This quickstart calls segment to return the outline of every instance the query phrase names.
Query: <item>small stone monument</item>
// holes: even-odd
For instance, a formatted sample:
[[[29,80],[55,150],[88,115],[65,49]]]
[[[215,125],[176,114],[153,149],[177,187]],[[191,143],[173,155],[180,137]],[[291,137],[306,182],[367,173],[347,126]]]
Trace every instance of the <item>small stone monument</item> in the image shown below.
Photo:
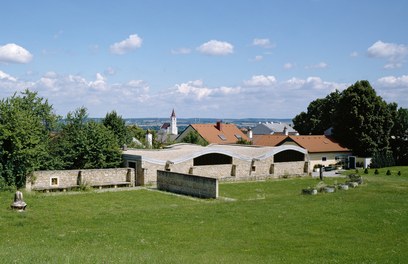
[[[11,205],[11,208],[20,211],[24,211],[27,205],[23,200],[23,195],[21,191],[17,190],[14,196],[14,201]]]

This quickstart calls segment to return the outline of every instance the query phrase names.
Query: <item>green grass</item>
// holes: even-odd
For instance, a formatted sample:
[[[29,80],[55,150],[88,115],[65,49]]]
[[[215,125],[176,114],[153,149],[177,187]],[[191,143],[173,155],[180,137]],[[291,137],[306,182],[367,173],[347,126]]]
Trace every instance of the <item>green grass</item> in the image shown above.
[[[28,205],[26,212],[18,213],[9,209],[14,194],[6,192],[0,193],[0,263],[226,263],[408,263],[408,167],[392,167],[392,176],[386,176],[387,169],[380,169],[380,175],[374,175],[374,169],[367,176],[362,170],[358,171],[366,180],[366,184],[355,189],[328,194],[319,194],[315,196],[301,195],[301,189],[318,184],[317,179],[305,178],[288,179],[260,182],[220,184],[220,194],[223,198],[216,200],[203,200],[177,196],[155,191],[143,190],[98,193],[90,192],[57,195],[25,194],[25,200]],[[328,179],[327,183],[343,182],[344,178]],[[399,169],[403,176],[396,176]]]

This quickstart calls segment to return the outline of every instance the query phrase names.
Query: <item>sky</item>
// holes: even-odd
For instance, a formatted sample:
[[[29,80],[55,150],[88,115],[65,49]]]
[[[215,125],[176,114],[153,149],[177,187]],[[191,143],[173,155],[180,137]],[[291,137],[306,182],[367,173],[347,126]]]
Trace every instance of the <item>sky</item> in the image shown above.
[[[359,80],[368,80],[376,91],[387,103],[396,102],[399,107],[408,108],[408,36],[406,28],[408,24],[408,1],[404,0],[213,0],[202,1],[180,0],[121,0],[115,1],[73,0],[67,1],[37,0],[7,0],[1,2],[0,21],[0,98],[7,98],[26,89],[37,92],[52,105],[56,114],[64,116],[80,107],[86,107],[90,117],[102,117],[113,110],[125,118],[155,118],[170,117],[173,108],[178,118],[292,118],[306,109],[311,101],[325,97],[336,89],[342,91]]]

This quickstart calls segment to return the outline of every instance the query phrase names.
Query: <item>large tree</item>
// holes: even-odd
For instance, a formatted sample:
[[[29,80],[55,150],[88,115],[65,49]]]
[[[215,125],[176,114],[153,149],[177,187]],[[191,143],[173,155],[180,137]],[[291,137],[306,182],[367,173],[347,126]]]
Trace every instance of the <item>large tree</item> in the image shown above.
[[[389,141],[391,128],[393,127],[392,112],[390,108],[384,100],[377,94],[368,81],[359,81],[342,92],[342,93],[334,115],[333,124],[333,132],[336,139],[345,146],[353,150],[354,154],[360,156],[371,156],[377,152],[384,153],[389,150]]]
[[[335,90],[337,91],[331,93],[324,98],[320,98],[315,100],[310,103],[307,109],[307,112],[302,112],[293,119],[294,128],[302,135],[315,134],[323,134],[325,130],[331,127],[333,122],[333,116],[339,101],[341,95],[339,91]]]
[[[26,176],[35,170],[42,169],[46,169],[52,167],[54,162],[53,156],[49,154],[51,132],[56,128],[59,117],[54,114],[52,106],[35,92],[26,90],[19,95],[15,94],[9,98],[3,99],[0,103],[0,178],[8,185],[13,185],[19,187],[23,186],[25,183]]]
[[[408,109],[404,108],[399,108],[395,115],[394,121],[394,125],[391,131],[391,136],[390,143],[394,158],[397,165],[408,165]]]
[[[124,119],[115,112],[117,111],[113,111],[111,112],[106,114],[105,118],[102,121],[102,122],[106,128],[107,128],[113,132],[117,140],[118,146],[121,147],[126,144],[130,144],[132,137],[129,132],[126,126]]]
[[[117,145],[117,140],[113,132],[107,128],[101,123],[96,123],[95,121],[89,120],[86,108],[80,108],[73,112],[68,113],[67,117],[63,126],[62,130],[55,139],[56,148],[54,148],[55,156],[59,157],[60,165],[61,169],[83,169],[102,168],[117,167],[121,165],[121,152]]]

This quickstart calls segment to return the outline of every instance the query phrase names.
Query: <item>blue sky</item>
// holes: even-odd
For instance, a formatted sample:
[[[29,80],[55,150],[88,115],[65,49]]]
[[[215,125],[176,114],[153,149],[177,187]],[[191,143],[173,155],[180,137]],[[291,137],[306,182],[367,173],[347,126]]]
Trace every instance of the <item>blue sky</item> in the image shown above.
[[[359,80],[369,80],[379,95],[389,102],[396,102],[401,107],[408,108],[408,35],[406,31],[408,2],[404,0],[377,1],[367,0],[300,0],[296,1],[248,0],[189,1],[185,0],[117,1],[41,1],[20,0],[3,2],[0,21],[0,97],[4,98],[27,88],[48,99],[57,113],[63,116],[81,106],[86,106],[91,117],[103,117],[108,112],[115,110],[124,117],[168,117],[174,107],[178,117],[245,118],[251,117],[268,118],[291,118],[305,110],[311,101],[325,96],[336,89],[342,90]]]

